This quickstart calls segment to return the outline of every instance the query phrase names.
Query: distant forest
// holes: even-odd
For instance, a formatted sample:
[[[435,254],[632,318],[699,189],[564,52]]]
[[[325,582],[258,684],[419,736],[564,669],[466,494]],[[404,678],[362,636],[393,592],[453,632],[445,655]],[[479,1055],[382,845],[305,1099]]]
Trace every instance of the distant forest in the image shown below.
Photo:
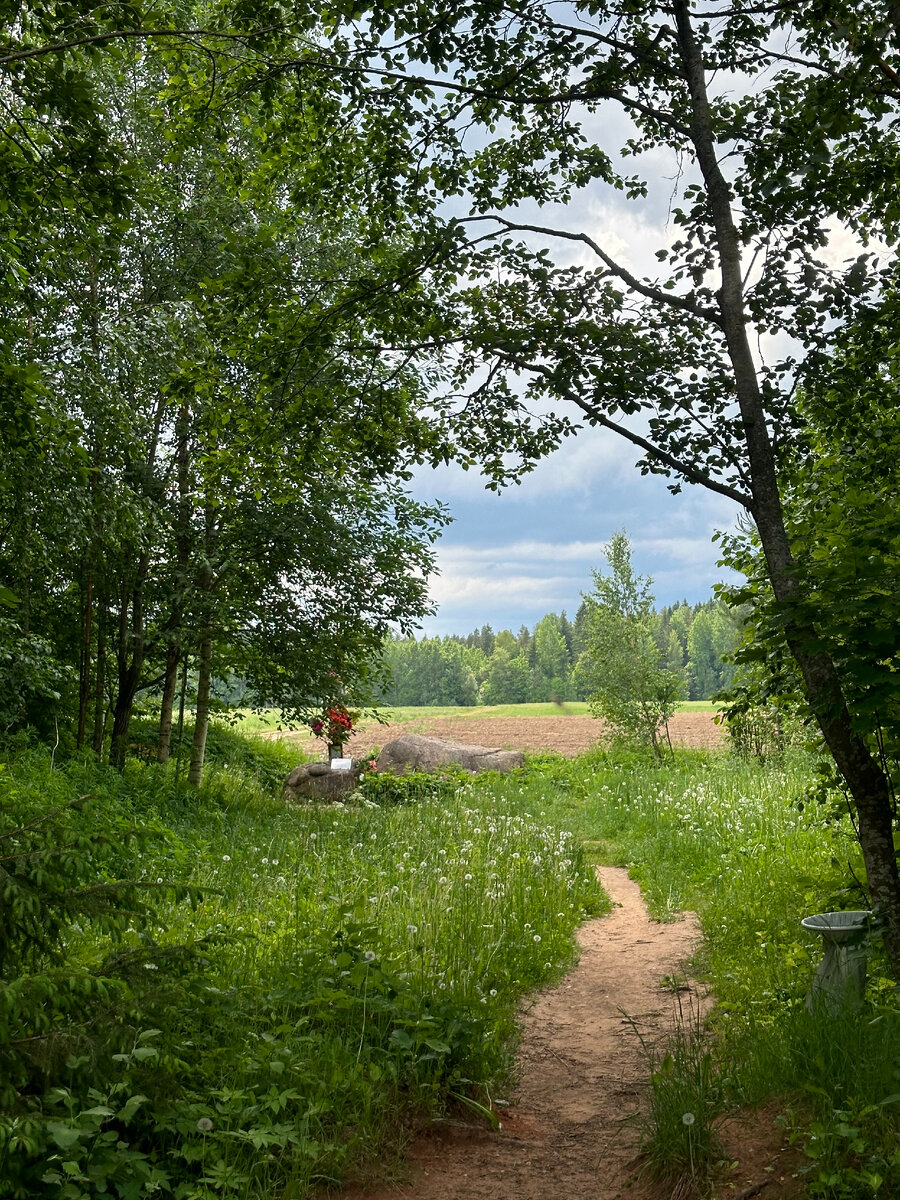
[[[523,625],[517,634],[505,629],[495,633],[489,624],[469,634],[430,638],[397,638],[386,643],[383,656],[391,674],[391,684],[384,689],[380,702],[397,706],[454,705],[467,706],[586,699],[587,689],[580,677],[579,663],[584,647],[587,608],[583,603],[573,621],[564,612],[547,614],[530,630]],[[657,610],[655,630],[663,663],[683,678],[685,699],[706,700],[730,684],[735,667],[723,658],[732,652],[740,635],[741,616],[718,599],[689,605],[686,601]]]

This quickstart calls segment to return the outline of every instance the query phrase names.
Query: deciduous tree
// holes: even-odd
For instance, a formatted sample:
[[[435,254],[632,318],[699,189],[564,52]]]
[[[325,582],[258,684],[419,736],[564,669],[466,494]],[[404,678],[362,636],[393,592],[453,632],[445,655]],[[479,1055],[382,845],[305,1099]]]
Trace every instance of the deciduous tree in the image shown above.
[[[675,492],[689,482],[731,499],[754,521],[782,627],[825,741],[853,797],[871,894],[887,923],[886,947],[900,977],[900,881],[893,844],[893,802],[889,778],[849,710],[846,680],[808,595],[784,515],[785,452],[804,424],[794,396],[797,378],[820,362],[837,325],[853,316],[883,281],[869,239],[897,245],[896,174],[899,28],[890,2],[749,6],[739,2],[595,0],[559,8],[530,0],[485,0],[444,4],[439,18],[418,3],[388,0],[363,10],[331,6],[334,53],[320,58],[352,81],[347,105],[368,104],[376,119],[406,131],[405,154],[395,147],[392,195],[418,197],[424,244],[434,245],[438,198],[454,198],[443,212],[440,259],[422,254],[451,296],[429,344],[456,361],[445,410],[465,461],[481,461],[498,486],[583,423],[612,431],[636,447],[641,471],[668,474]],[[658,272],[635,271],[593,227],[566,223],[586,189],[614,189],[640,204],[663,174],[657,211],[670,211],[670,235],[661,237]],[[853,249],[842,264],[826,251],[835,229]]]
[[[605,721],[615,734],[650,748],[656,761],[662,760],[661,733],[668,739],[668,723],[682,694],[683,681],[680,675],[667,668],[658,640],[658,619],[654,612],[649,580],[633,572],[630,543],[623,532],[614,535],[607,546],[608,573],[593,572],[594,590],[587,598],[587,640],[577,667],[592,713]]]

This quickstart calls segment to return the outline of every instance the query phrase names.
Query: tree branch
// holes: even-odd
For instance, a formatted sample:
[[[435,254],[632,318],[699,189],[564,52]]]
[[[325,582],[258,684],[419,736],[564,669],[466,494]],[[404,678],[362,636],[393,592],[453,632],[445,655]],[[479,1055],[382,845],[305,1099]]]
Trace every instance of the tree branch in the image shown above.
[[[674,295],[642,282],[609,256],[589,235],[528,224],[513,223],[495,213],[482,216],[461,219],[460,224],[488,220],[492,220],[503,226],[507,231],[530,232],[582,243],[590,248],[610,271],[634,291],[655,302],[688,312],[721,328],[723,323],[718,310],[703,307],[689,297]]]
[[[580,409],[596,425],[610,430],[644,451],[647,455],[691,482],[730,499],[753,514],[753,501],[751,496],[715,479],[691,464],[682,461],[640,435],[612,420],[592,404],[567,388],[561,393],[565,399]],[[498,356],[511,365],[530,372],[548,377],[552,374],[549,368],[541,364],[529,363],[513,355],[501,352]]]
[[[245,43],[248,39],[284,28],[279,25],[270,25],[242,33],[227,32],[204,28],[181,29],[129,30],[114,30],[103,33],[13,52],[0,57],[0,67],[29,59],[105,42],[119,40],[149,39],[173,37],[178,38],[200,37],[200,36]]]

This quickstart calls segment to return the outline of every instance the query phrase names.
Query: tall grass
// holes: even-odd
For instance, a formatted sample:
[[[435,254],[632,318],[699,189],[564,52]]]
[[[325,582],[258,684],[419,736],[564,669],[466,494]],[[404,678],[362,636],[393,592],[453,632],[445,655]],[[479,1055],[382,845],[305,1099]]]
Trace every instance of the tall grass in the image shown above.
[[[0,1190],[20,1196],[301,1197],[325,1183],[367,1177],[419,1120],[459,1103],[485,1111],[509,1079],[517,1003],[526,990],[559,976],[573,957],[573,928],[603,903],[587,859],[625,864],[640,881],[654,915],[667,921],[689,906],[700,913],[706,940],[699,963],[719,1001],[709,1028],[691,1022],[650,1068],[654,1126],[646,1144],[666,1173],[695,1175],[715,1147],[715,1120],[728,1106],[780,1097],[786,1129],[807,1153],[809,1195],[826,1200],[900,1195],[900,1010],[876,946],[864,1008],[833,1022],[807,1012],[804,1001],[821,948],[798,924],[806,913],[865,904],[846,865],[857,854],[852,826],[807,803],[808,761],[763,768],[719,753],[679,752],[674,763],[655,769],[634,755],[596,751],[572,761],[545,754],[510,776],[396,787],[377,782],[346,805],[287,807],[277,793],[290,759],[278,745],[246,741],[219,730],[203,788],[189,791],[170,769],[132,761],[122,776],[75,763],[55,767],[43,754],[22,754],[0,777],[0,834],[87,795],[86,808],[65,809],[58,828],[85,848],[86,860],[52,849],[41,862],[66,895],[66,870],[95,881],[84,916],[62,914],[58,947],[29,948],[21,977],[0,979],[0,1053],[8,1066],[0,1123]],[[144,900],[98,918],[88,904],[117,878],[134,879]],[[28,846],[15,869],[27,876]]]
[[[572,763],[553,756],[533,759],[518,802],[547,820],[569,824],[597,860],[626,866],[641,885],[653,915],[667,921],[689,907],[700,914],[705,940],[696,968],[705,975],[718,1002],[706,1033],[692,1025],[679,1031],[668,1056],[652,1066],[654,1124],[648,1133],[647,1148],[677,1175],[712,1127],[711,1096],[719,1108],[780,1097],[791,1134],[807,1153],[807,1192],[824,1200],[847,1200],[900,1192],[900,1004],[878,941],[872,944],[866,1001],[862,1009],[833,1018],[808,1012],[804,1002],[821,952],[820,940],[801,931],[800,918],[813,912],[868,906],[859,884],[858,848],[852,823],[809,801],[811,762],[803,756],[765,767],[723,753],[679,752],[674,763],[657,769],[632,756],[596,751]],[[682,1127],[680,1115],[686,1111],[698,1119]]]
[[[143,831],[137,844],[113,835],[96,861],[99,887],[115,876],[132,878],[153,900],[153,917],[139,921],[124,911],[109,943],[110,923],[64,919],[60,955],[31,964],[29,979],[43,995],[52,1031],[34,1006],[6,1025],[4,1052],[22,1068],[24,1083],[0,1115],[0,1180],[7,1195],[176,1195],[182,1200],[220,1196],[302,1196],[318,1185],[362,1175],[418,1119],[460,1102],[488,1114],[492,1096],[508,1082],[517,1001],[524,991],[558,975],[573,958],[573,930],[603,899],[572,835],[453,782],[415,805],[288,808],[243,767],[213,763],[199,792],[174,785],[174,772],[132,761],[122,776],[77,763],[57,770],[41,755],[20,757],[2,781],[19,823],[86,792],[93,794],[90,813],[73,810],[67,820],[84,822],[84,839],[129,827]],[[79,1021],[58,995],[76,977],[106,992],[106,1008]],[[56,1049],[26,1060],[17,1049],[24,1035]],[[48,869],[65,874],[67,860],[50,852]],[[0,982],[0,1003],[5,1003],[18,981]]]

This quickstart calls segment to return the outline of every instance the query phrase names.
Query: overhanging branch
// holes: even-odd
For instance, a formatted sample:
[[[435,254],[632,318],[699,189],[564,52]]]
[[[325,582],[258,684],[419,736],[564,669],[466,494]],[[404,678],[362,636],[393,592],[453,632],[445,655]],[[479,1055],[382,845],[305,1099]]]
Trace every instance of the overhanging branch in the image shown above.
[[[460,224],[489,220],[497,223],[509,232],[529,232],[581,243],[589,247],[614,276],[620,279],[632,290],[656,303],[688,312],[721,328],[721,317],[717,310],[704,307],[688,296],[673,295],[643,282],[609,256],[590,235],[534,225],[512,222],[496,214],[486,214],[482,216],[461,219]]]
[[[173,29],[151,29],[112,30],[99,34],[20,50],[0,56],[0,67],[26,60],[92,45],[99,45],[106,42],[147,39],[205,37],[245,43],[250,39],[282,29],[280,25],[271,25],[244,32],[228,32],[205,28]]]
[[[729,499],[753,513],[753,501],[751,496],[715,479],[691,464],[682,461],[645,438],[610,418],[600,410],[571,390],[565,388],[561,394],[568,401],[577,407],[588,416],[593,424],[608,429],[643,450],[647,455],[691,482]],[[549,378],[552,372],[542,364],[533,364],[505,352],[497,355],[510,365]]]

